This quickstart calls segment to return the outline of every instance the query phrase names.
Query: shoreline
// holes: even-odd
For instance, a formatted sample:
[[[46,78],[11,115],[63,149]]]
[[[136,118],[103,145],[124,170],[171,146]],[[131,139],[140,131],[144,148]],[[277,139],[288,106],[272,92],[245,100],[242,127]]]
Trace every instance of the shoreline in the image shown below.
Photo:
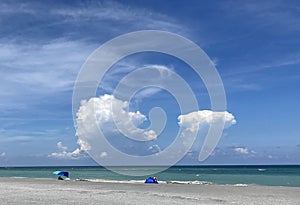
[[[249,184],[243,183],[229,184],[225,184],[215,183],[207,181],[202,181],[198,180],[194,181],[182,181],[176,180],[166,181],[162,181],[158,180],[159,184],[165,184],[192,185],[214,185],[227,186],[242,187],[253,186],[274,187],[289,187],[300,188],[300,186],[277,185],[271,185],[253,184],[255,183]],[[70,179],[66,179],[65,181],[78,181],[94,183],[105,183],[126,184],[144,184],[145,179],[141,180],[116,180],[106,179],[86,178],[80,178],[72,179],[74,178]],[[45,180],[58,180],[55,178],[46,178],[26,177],[1,177],[0,175],[0,182],[2,178],[3,179],[27,179],[40,180],[38,179]]]
[[[300,198],[300,187],[268,186],[255,185],[243,186],[208,184],[160,184],[156,185],[152,184],[134,183],[97,182],[73,180],[68,180],[60,181],[55,179],[45,178],[0,178],[0,201],[4,204],[96,204],[162,204],[253,204],[299,204]]]

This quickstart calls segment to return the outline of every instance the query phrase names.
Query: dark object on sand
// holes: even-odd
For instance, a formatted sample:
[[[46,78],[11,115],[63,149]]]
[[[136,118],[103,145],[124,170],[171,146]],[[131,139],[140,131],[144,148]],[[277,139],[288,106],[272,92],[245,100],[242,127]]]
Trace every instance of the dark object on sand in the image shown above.
[[[60,176],[59,175],[58,180],[64,180],[64,178]]]
[[[158,184],[157,178],[155,177],[150,177],[146,179],[145,182],[146,183]]]

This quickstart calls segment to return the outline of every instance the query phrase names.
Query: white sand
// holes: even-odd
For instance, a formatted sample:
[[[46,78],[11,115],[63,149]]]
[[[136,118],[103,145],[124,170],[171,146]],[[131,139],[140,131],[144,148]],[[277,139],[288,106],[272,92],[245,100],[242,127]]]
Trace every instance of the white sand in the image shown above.
[[[280,204],[287,205],[291,204],[300,205],[300,187],[278,187],[256,186],[241,187],[228,185],[190,185],[168,184],[151,185],[147,184],[131,184],[109,183],[99,183],[83,181],[59,181],[55,179],[4,178],[0,178],[0,204],[153,204],[182,204],[186,205],[191,204],[273,204]]]

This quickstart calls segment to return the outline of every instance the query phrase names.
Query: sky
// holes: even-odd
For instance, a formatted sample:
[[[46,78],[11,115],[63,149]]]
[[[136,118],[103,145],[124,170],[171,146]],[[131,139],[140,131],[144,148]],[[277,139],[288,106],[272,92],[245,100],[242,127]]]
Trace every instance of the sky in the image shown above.
[[[201,126],[194,144],[177,164],[219,164],[300,164],[300,37],[300,3],[296,1],[177,1],[56,1],[4,1],[0,3],[0,166],[93,165],[98,165],[88,153],[90,146],[88,141],[98,137],[94,128],[89,127],[96,111],[97,126],[102,127],[109,143],[119,150],[130,155],[141,156],[158,153],[164,150],[174,141],[180,127],[183,125],[182,146],[190,141],[183,141],[184,132],[190,132],[195,124]],[[72,96],[78,74],[89,56],[100,46],[110,40],[123,34],[142,30],[157,30],[171,32],[187,38],[202,48],[216,68],[223,82],[226,95],[227,107],[225,121],[226,127],[216,148],[208,159],[198,162],[198,156],[210,123],[220,118],[219,114],[211,111],[210,99],[205,85],[188,64],[173,56],[152,52],[137,53],[120,60],[110,68],[101,81],[94,97],[83,100],[81,105],[73,117]],[[176,74],[188,83],[197,99],[199,110],[192,110],[187,113],[181,113],[175,97],[167,91],[156,87],[143,88],[143,84],[163,81],[168,77],[175,79]],[[161,107],[164,111],[166,119],[165,126],[159,135],[158,130],[144,129],[151,126],[150,112],[153,107]],[[128,102],[121,92],[113,93],[120,81],[126,86],[132,86],[141,88]],[[113,102],[120,107],[117,117],[120,124],[114,126],[109,106]],[[147,67],[146,74],[138,74],[133,81],[123,77],[143,67]],[[96,147],[100,159],[114,159],[113,155]],[[124,137],[124,132],[134,137],[140,137],[147,142],[138,142]],[[175,90],[181,88],[179,84],[174,83]],[[128,117],[135,126],[130,128]],[[184,97],[187,93],[179,92],[180,97]]]

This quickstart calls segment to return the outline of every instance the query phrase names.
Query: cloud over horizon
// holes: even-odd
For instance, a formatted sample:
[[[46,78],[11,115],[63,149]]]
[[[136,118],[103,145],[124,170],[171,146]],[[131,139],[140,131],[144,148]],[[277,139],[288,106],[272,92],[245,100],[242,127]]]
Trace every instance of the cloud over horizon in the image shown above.
[[[124,134],[131,139],[135,138],[136,139],[140,138],[145,143],[146,147],[138,144],[141,153],[146,151],[149,154],[157,153],[163,151],[158,144],[154,144],[157,137],[155,130],[146,130],[138,128],[137,127],[147,120],[147,117],[139,111],[133,112],[128,112],[128,107],[129,103],[116,98],[112,95],[105,94],[101,96],[82,101],[79,109],[77,113],[76,124],[76,134],[78,138],[78,143],[81,150],[88,152],[93,151],[95,145],[90,142],[96,143],[99,136],[99,129],[101,129],[105,136],[109,136],[122,135],[124,138]],[[226,112],[215,112],[208,110],[203,110],[181,115],[178,118],[178,126],[182,127],[183,131],[181,136],[179,136],[182,140],[182,144],[180,150],[187,144],[192,143],[190,140],[191,132],[197,132],[199,126],[199,131],[213,123],[220,122],[220,121],[225,123],[225,129],[236,123],[234,116],[230,113]],[[113,157],[105,150],[96,150],[100,153],[100,157],[106,157],[108,156]],[[112,107],[113,103],[117,108],[113,113]],[[154,142],[147,145],[146,142]],[[121,146],[127,146],[125,143]],[[136,146],[131,144],[128,146]],[[118,124],[116,127],[114,123]]]
[[[79,159],[85,157],[87,157],[85,152],[82,149],[76,148],[74,151],[68,152],[68,147],[63,145],[61,141],[60,140],[57,144],[57,149],[58,147],[59,152],[52,152],[52,153],[48,155],[48,157],[62,159]]]

